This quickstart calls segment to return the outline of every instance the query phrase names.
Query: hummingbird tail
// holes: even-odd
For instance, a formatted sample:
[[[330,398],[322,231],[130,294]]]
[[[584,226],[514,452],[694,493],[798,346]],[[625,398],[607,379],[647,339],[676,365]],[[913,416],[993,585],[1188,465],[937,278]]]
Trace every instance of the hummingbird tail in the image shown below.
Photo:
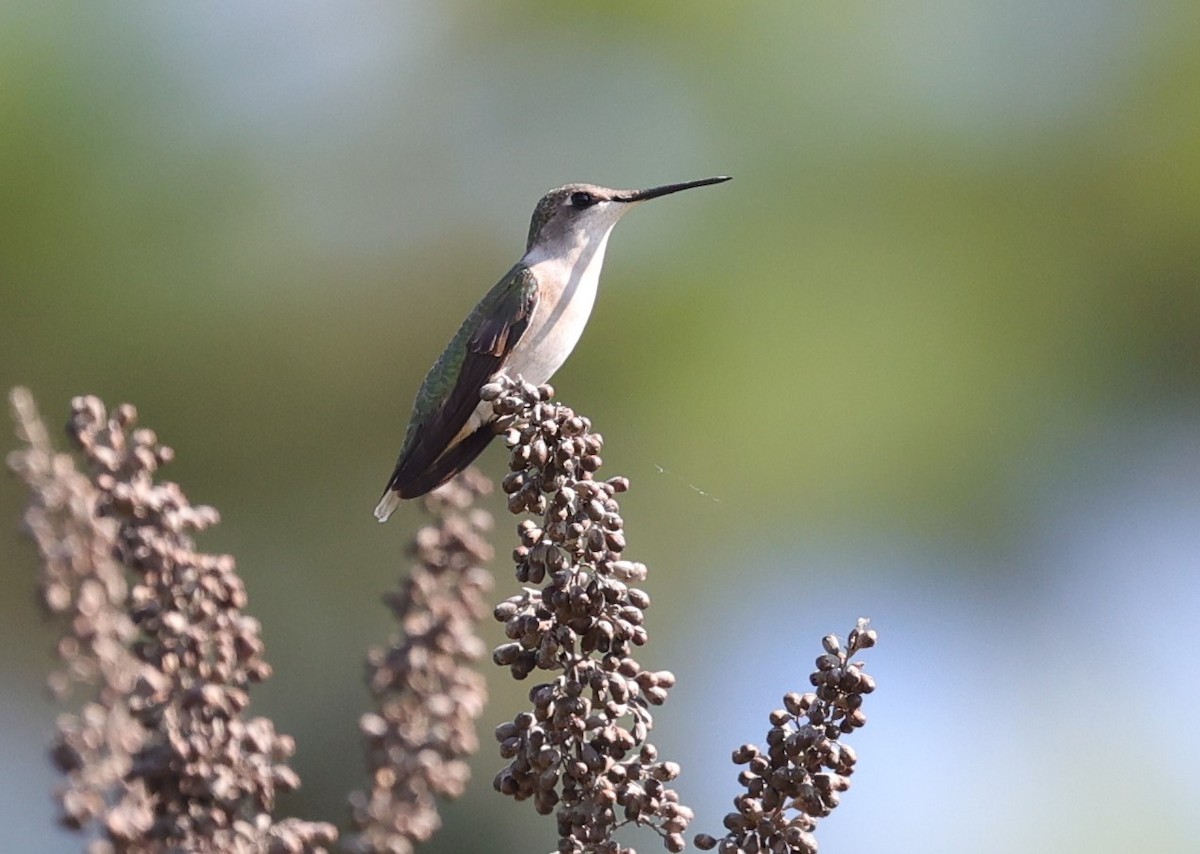
[[[465,438],[447,450],[424,470],[402,480],[398,479],[393,483],[393,488],[404,498],[414,498],[425,494],[450,480],[470,465],[479,455],[495,435],[492,423],[488,422],[479,427]]]
[[[384,494],[374,511],[374,515],[380,523],[386,522],[390,516],[398,507],[402,500],[401,496],[396,492],[389,488]]]
[[[442,453],[423,469],[414,473],[409,470],[408,461],[402,458],[374,512],[379,522],[385,522],[404,500],[417,498],[444,484],[469,466],[482,451],[494,436],[492,423],[488,422],[477,428],[465,438]]]

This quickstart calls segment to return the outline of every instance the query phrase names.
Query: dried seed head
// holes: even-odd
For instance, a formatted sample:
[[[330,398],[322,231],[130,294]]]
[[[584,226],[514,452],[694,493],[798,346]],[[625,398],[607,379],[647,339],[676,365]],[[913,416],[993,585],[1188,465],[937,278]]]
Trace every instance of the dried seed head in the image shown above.
[[[628,585],[646,580],[646,565],[619,558],[626,545],[616,494],[629,489],[625,478],[596,481],[603,441],[587,419],[552,401],[552,391],[499,378],[500,391],[491,399],[496,412],[509,420],[510,474],[506,480],[510,511],[540,516],[517,525],[523,550],[513,553],[521,583],[544,585],[512,597],[494,611],[512,642],[496,649],[492,658],[519,678],[537,669],[556,674],[530,691],[530,698],[541,726],[534,730],[519,726],[520,717],[495,732],[508,766],[495,778],[496,789],[519,800],[531,799],[539,812],[556,812],[560,837],[559,852],[627,852],[611,836],[616,827],[627,822],[656,826],[668,851],[684,850],[684,833],[693,815],[664,784],[680,773],[677,764],[657,761],[657,752],[646,740],[652,725],[651,707],[663,703],[675,679],[668,671],[648,672],[630,655],[634,647],[646,643],[645,616],[651,598],[643,591]]]
[[[79,472],[69,456],[55,453],[27,390],[15,389],[11,397],[20,435],[29,445],[8,460],[32,491],[24,522],[42,554],[41,588],[48,611],[70,617],[58,652],[66,667],[51,683],[63,691],[81,682],[100,683],[79,715],[61,715],[53,757],[67,777],[59,795],[65,823],[98,836],[95,847],[113,850],[314,851],[337,840],[336,830],[328,824],[270,818],[276,793],[295,789],[300,780],[286,764],[295,746],[265,718],[243,718],[250,685],[269,676],[257,622],[241,613],[247,598],[231,557],[197,552],[190,533],[215,525],[219,515],[212,508],[192,506],[176,483],[155,481],[155,472],[174,456],[149,429],[136,427],[137,410],[126,403],[109,414],[98,397],[75,397],[67,431],[87,462],[88,475]]]
[[[492,587],[491,575],[483,566],[493,555],[485,538],[493,523],[489,514],[473,509],[474,500],[492,490],[490,482],[472,468],[423,498],[433,522],[415,533],[412,550],[416,560],[397,592],[387,598],[404,633],[389,647],[372,649],[368,655],[368,681],[375,699],[376,713],[365,716],[361,725],[373,788],[354,793],[350,799],[358,834],[351,842],[356,852],[409,851],[441,827],[435,797],[458,797],[465,787],[470,773],[465,760],[479,748],[474,725],[486,702],[486,683],[474,665],[486,650],[477,635],[477,626],[489,609],[484,597]],[[515,755],[519,742],[516,724],[507,724],[495,732],[503,750]],[[519,604],[510,600],[497,605],[492,614],[503,622],[519,617]],[[508,644],[493,655],[519,659],[524,653],[519,644]],[[537,540],[530,528],[523,538]]]
[[[724,816],[725,837],[718,838],[703,833],[694,839],[698,849],[730,852],[790,852],[816,854],[818,847],[812,832],[818,819],[827,816],[839,804],[839,793],[847,790],[857,758],[853,750],[837,741],[841,735],[865,724],[861,697],[874,688],[874,682],[850,656],[876,641],[876,634],[861,619],[845,645],[833,634],[822,639],[824,653],[816,659],[816,668],[809,680],[820,687],[815,693],[790,692],[783,697],[784,708],[771,712],[765,753],[753,745],[744,745],[733,751],[733,763],[746,767],[737,778],[747,792],[734,798],[735,811]]]

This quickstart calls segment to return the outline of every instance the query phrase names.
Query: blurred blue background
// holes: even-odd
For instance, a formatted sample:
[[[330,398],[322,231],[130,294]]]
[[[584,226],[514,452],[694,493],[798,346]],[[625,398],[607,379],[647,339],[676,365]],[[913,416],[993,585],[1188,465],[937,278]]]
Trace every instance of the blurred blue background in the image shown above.
[[[420,514],[406,507],[384,527],[371,518],[421,376],[472,304],[520,254],[534,201],[568,180],[637,187],[726,173],[736,181],[644,206],[616,229],[592,325],[554,385],[606,435],[606,470],[633,479],[624,507],[632,556],[651,565],[648,664],[679,676],[652,740],[685,768],[678,789],[699,814],[693,829],[716,832],[737,788],[730,749],[761,738],[783,692],[803,685],[822,636],[871,615],[882,642],[868,657],[881,689],[869,700],[855,785],[818,833],[824,852],[1197,851],[1200,747],[1195,629],[1200,598],[1200,11],[1196,2],[632,3],[93,3],[66,7],[15,0],[0,15],[0,385],[29,384],[51,423],[63,423],[73,393],[132,402],[179,456],[167,473],[225,520],[201,544],[236,554],[277,675],[256,693],[254,709],[297,738],[302,791],[285,799],[280,813],[345,823],[344,795],[363,781],[355,725],[367,702],[359,662],[392,628],[379,596],[407,569],[402,549]],[[11,477],[0,488],[0,851],[77,852],[80,841],[54,828],[47,747],[56,710],[42,688],[56,634],[34,607],[34,551],[16,530],[24,494]],[[526,688],[488,665],[492,692],[473,784],[428,852],[552,849],[554,823],[493,793],[493,727],[523,706]],[[506,555],[514,519],[500,518],[497,551]],[[517,588],[501,560],[497,598]],[[482,466],[499,476],[504,454],[491,448]]]

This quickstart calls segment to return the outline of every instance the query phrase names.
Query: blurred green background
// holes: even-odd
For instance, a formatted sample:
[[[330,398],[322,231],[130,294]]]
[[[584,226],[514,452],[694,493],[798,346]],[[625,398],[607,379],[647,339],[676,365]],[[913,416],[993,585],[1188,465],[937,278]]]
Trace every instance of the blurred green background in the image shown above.
[[[685,767],[679,790],[699,814],[693,830],[716,831],[737,787],[729,750],[762,737],[781,694],[803,684],[822,635],[870,614],[882,636],[854,788],[818,834],[827,852],[1197,851],[1200,739],[1189,720],[1200,698],[1193,638],[1200,600],[1200,6],[1194,2],[840,3],[136,3],[42,4],[17,0],[0,14],[0,385],[29,384],[54,425],[78,392],[133,403],[179,456],[167,474],[224,517],[202,545],[236,554],[277,675],[256,693],[255,709],[297,737],[303,790],[283,802],[281,813],[345,822],[344,795],[363,781],[355,726],[368,701],[360,680],[363,650],[392,631],[379,597],[407,568],[402,549],[420,514],[406,507],[384,527],[371,518],[421,376],[472,304],[520,254],[533,202],[548,188],[576,179],[631,187],[730,173],[736,181],[644,206],[616,229],[593,322],[554,385],[606,435],[606,469],[633,479],[624,507],[632,556],[651,565],[648,666],[674,669],[681,683],[659,715],[654,743]],[[11,477],[0,488],[0,851],[76,852],[80,841],[53,828],[52,773],[45,757],[56,711],[41,688],[56,634],[33,607],[34,552],[16,531],[23,493]],[[523,706],[525,690],[488,665],[492,692],[473,784],[428,852],[550,850],[554,823],[493,793],[493,727]],[[508,554],[513,519],[500,518],[497,551]],[[501,560],[497,599],[517,588]],[[504,454],[491,448],[482,466],[498,476]]]

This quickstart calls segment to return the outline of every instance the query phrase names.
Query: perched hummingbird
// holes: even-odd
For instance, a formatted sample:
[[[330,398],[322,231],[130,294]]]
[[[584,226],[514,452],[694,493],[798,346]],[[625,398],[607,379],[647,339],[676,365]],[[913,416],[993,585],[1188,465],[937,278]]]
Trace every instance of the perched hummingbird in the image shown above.
[[[570,184],[550,191],[539,201],[533,213],[524,257],[478,302],[424,380],[415,399],[412,415],[395,469],[374,512],[380,522],[386,521],[402,500],[418,497],[454,477],[477,457],[493,436],[491,404],[479,400],[480,388],[500,372],[539,385],[547,382],[575,348],[591,313],[608,238],[617,221],[637,203],[690,188],[725,182],[730,177],[722,176],[640,190],[616,190],[588,184]]]

